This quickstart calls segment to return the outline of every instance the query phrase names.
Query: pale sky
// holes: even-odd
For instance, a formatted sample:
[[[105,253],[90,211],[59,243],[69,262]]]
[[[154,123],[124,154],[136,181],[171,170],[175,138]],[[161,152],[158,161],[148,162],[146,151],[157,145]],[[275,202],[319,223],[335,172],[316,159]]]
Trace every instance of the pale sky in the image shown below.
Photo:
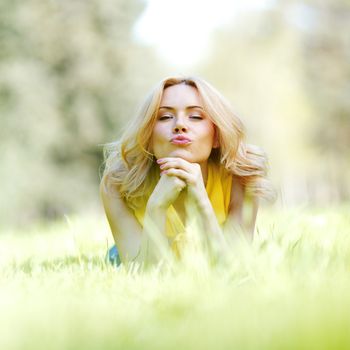
[[[213,30],[225,24],[232,23],[236,16],[240,16],[243,12],[260,10],[270,6],[275,1],[271,0],[249,0],[245,1],[229,0],[217,0],[213,1],[205,0],[145,0],[147,7],[137,23],[135,27],[135,35],[137,39],[146,43],[154,46],[159,54],[170,63],[179,66],[188,66],[198,61],[208,47],[210,35]]]

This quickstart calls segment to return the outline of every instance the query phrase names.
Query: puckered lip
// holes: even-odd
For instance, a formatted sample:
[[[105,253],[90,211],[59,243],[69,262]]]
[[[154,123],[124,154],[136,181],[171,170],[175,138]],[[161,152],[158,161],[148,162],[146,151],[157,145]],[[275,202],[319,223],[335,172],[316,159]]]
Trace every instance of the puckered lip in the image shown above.
[[[191,142],[192,140],[187,137],[180,135],[178,135],[174,137],[170,140],[171,142],[176,141],[186,141]]]

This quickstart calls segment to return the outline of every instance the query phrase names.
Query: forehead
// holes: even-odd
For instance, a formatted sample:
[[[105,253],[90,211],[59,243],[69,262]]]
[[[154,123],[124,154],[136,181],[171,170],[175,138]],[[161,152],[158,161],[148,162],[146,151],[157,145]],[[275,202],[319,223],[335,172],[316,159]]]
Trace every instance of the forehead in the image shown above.
[[[161,101],[160,106],[166,106],[180,108],[188,106],[202,106],[201,99],[197,89],[192,86],[184,84],[178,84],[166,88],[163,92]]]

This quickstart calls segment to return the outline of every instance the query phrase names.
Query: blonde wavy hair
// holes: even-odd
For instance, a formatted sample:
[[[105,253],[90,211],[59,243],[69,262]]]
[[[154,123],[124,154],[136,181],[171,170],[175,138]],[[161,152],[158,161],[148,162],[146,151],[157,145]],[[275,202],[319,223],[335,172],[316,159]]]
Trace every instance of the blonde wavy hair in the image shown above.
[[[227,100],[209,83],[198,77],[169,77],[158,83],[143,103],[135,119],[131,121],[125,130],[120,140],[104,145],[104,152],[105,166],[102,180],[107,187],[108,192],[117,189],[121,197],[125,199],[130,207],[135,209],[144,204],[145,200],[152,192],[156,184],[155,180],[159,174],[159,167],[155,165],[155,156],[149,151],[153,129],[157,119],[158,111],[164,90],[168,87],[179,84],[186,84],[196,88],[202,100],[204,111],[218,129],[219,148],[213,149],[210,158],[219,163],[236,176],[249,194],[270,199],[273,191],[266,177],[267,171],[267,158],[260,148],[244,143],[244,128],[240,119],[236,116]]]

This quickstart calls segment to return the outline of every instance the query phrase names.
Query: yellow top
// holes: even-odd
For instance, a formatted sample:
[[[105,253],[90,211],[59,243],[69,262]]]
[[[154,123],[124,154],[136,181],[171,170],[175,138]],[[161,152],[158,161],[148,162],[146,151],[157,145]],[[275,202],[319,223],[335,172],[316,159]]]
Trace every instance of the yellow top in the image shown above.
[[[219,224],[222,225],[225,221],[228,213],[232,183],[232,174],[225,169],[224,166],[217,164],[210,160],[208,162],[208,175],[206,189],[209,199],[212,205]],[[174,207],[171,204],[167,211],[166,233],[167,237],[172,238],[174,243],[172,246],[174,252],[178,253],[178,249],[176,245],[177,239],[186,232],[186,228],[180,217]],[[139,209],[135,209],[134,213],[137,219],[142,226],[146,207],[146,202],[145,205]]]

